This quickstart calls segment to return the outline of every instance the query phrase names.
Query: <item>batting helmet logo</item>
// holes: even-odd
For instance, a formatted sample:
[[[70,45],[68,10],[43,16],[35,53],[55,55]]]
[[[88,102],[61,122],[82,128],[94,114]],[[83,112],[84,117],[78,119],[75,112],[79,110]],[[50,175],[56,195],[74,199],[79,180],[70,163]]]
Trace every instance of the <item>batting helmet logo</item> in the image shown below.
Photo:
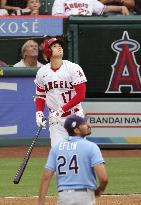
[[[50,60],[52,53],[52,52],[51,48],[50,48],[52,44],[57,43],[61,44],[62,47],[62,42],[56,38],[52,38],[50,39],[46,42],[45,43],[44,48],[44,52],[48,60]]]

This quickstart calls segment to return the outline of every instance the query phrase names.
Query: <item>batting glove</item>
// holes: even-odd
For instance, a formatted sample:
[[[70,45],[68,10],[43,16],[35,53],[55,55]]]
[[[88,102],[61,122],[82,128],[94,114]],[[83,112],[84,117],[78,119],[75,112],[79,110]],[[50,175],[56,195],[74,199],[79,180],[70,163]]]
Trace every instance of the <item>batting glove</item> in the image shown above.
[[[36,111],[36,122],[38,127],[41,127],[41,125],[44,129],[46,127],[46,123],[47,121],[45,119],[44,115],[42,111],[38,111],[37,113]]]
[[[51,125],[52,124],[53,125],[58,124],[59,120],[59,119],[62,115],[64,112],[62,109],[63,108],[59,108],[58,110],[53,112],[50,117],[49,120],[49,124]]]

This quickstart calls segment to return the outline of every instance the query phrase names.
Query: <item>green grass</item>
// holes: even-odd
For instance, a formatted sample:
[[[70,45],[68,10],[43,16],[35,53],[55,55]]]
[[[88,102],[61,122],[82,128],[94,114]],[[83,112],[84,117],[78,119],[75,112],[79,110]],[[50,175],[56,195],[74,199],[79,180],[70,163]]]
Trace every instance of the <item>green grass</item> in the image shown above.
[[[15,185],[13,182],[13,179],[22,161],[22,159],[12,158],[0,158],[0,196],[29,196],[38,195],[38,193],[41,177],[44,170],[44,165],[47,159],[43,158],[31,158],[29,161],[25,171],[21,179],[20,183]],[[112,194],[122,194],[141,193],[141,159],[137,157],[135,158],[113,158],[109,157],[111,158],[105,158],[106,160],[106,167],[108,174],[109,179],[109,183],[105,192],[105,193]],[[56,195],[56,192],[55,179],[53,179],[49,190],[49,195]]]
[[[106,158],[106,166],[108,174],[109,179],[109,183],[106,190],[106,193],[115,194],[126,194],[137,193],[141,193],[141,159],[138,157],[130,157],[126,158]]]
[[[10,159],[4,158],[0,158],[0,196],[37,196],[42,174],[44,171],[44,165],[46,161],[46,159],[42,158],[31,158],[29,161],[19,184],[14,184],[13,181],[15,175],[22,161],[22,159],[14,158],[8,158]],[[53,179],[49,190],[49,194],[52,195],[56,194],[55,181]]]

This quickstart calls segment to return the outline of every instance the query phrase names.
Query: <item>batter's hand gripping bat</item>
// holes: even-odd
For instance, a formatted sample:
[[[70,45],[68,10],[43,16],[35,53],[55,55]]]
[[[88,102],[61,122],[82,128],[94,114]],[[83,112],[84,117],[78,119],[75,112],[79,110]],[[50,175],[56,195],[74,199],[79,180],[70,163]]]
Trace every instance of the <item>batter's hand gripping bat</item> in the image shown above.
[[[15,183],[13,184],[18,184],[19,183],[25,169],[29,159],[34,146],[37,140],[42,129],[42,126],[39,127],[41,128],[39,128],[35,137],[32,142],[32,143],[23,159],[23,161],[20,166],[15,176],[13,182]],[[42,119],[45,120],[47,119]]]

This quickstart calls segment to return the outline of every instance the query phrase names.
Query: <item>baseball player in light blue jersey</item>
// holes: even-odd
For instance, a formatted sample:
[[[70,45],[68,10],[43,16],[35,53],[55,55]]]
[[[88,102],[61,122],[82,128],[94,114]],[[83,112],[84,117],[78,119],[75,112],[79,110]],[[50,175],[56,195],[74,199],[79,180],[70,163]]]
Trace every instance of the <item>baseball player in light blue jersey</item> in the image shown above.
[[[95,205],[96,203],[95,196],[100,196],[104,191],[106,187],[108,180],[103,157],[99,148],[95,143],[89,141],[84,137],[91,134],[91,126],[87,123],[87,119],[76,115],[71,115],[65,120],[64,126],[67,131],[69,135],[68,139],[60,142],[52,147],[49,154],[48,160],[45,166],[45,173],[43,174],[42,181],[40,186],[39,197],[38,205],[45,205],[45,199],[51,179],[54,173],[56,173],[57,182],[58,196],[57,205]],[[98,181],[99,182],[95,181],[97,176]]]

